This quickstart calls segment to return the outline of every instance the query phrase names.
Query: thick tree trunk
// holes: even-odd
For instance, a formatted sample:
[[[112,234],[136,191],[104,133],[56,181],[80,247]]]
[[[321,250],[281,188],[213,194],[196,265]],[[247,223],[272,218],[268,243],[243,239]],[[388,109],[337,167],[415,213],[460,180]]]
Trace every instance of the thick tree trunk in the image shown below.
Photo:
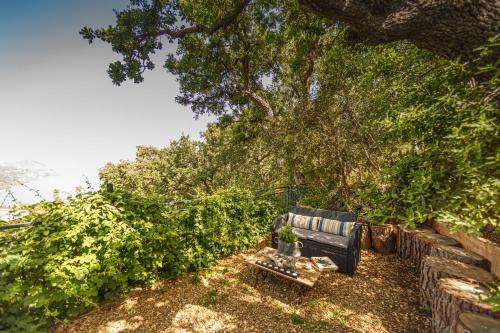
[[[486,270],[490,270],[490,263],[486,259],[475,253],[466,249],[447,245],[437,244],[433,246],[432,245],[429,255],[439,257],[443,257],[451,259],[465,263],[471,265],[477,266],[485,269]]]
[[[432,329],[433,333],[450,333],[455,326],[459,315],[464,311],[468,311],[476,313],[480,313],[491,317],[500,318],[500,312],[493,312],[492,306],[481,301],[481,298],[487,297],[488,289],[478,284],[451,278],[444,278],[439,281],[435,296],[431,301],[432,309]]]
[[[303,7],[310,11],[328,18],[334,21],[342,21],[350,27],[349,34],[351,41],[362,41],[375,44],[386,43],[398,40],[407,40],[422,48],[429,50],[444,57],[453,58],[460,56],[464,59],[469,59],[475,48],[485,43],[488,38],[499,33],[500,11],[500,4],[498,0],[403,0],[297,0]],[[492,59],[499,54],[498,49]]]
[[[455,327],[452,333],[500,333],[500,320],[493,319],[489,317],[478,314],[465,312],[461,314],[458,319]]]
[[[441,257],[428,256],[423,259],[422,266],[422,270],[420,274],[420,304],[423,309],[427,310],[431,310],[431,302],[437,293],[438,283],[439,279],[448,277],[460,279],[465,281],[478,283],[482,285],[487,286],[495,282],[495,276],[489,272],[479,267],[473,266],[449,259]]]
[[[365,224],[362,224],[361,237],[361,249],[366,250],[371,249],[372,247],[371,238],[370,229],[369,225]]]
[[[416,255],[416,248],[417,250],[416,241],[416,236],[422,233],[431,234],[435,231],[429,228],[409,229],[401,227],[398,233],[398,247],[397,251],[399,256],[403,259],[408,259],[414,262],[414,258]]]
[[[384,225],[370,225],[371,233],[371,240],[373,248],[376,252],[383,254],[390,254],[395,252],[396,248],[396,244],[397,226],[389,224]]]
[[[424,257],[430,254],[432,246],[445,245],[457,247],[461,245],[455,240],[453,238],[436,233],[421,233],[416,236],[415,241],[415,249],[413,259],[412,257],[413,262],[420,271],[422,263],[421,262]]]

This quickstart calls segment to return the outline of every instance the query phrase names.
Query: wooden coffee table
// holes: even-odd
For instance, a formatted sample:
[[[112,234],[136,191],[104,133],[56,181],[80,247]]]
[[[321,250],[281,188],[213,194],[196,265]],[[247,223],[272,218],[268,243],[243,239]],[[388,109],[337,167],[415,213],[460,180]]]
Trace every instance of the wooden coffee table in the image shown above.
[[[256,279],[254,285],[256,285],[261,275],[263,281],[266,278],[268,273],[285,278],[298,284],[302,287],[312,288],[322,273],[312,268],[308,270],[303,268],[304,263],[308,262],[311,263],[309,259],[310,258],[302,257],[297,258],[297,262],[295,270],[298,274],[296,278],[270,268],[265,267],[257,263],[258,260],[264,261],[271,263],[268,255],[276,253],[276,249],[268,247],[265,247],[252,256],[246,259],[246,263],[257,269]],[[305,292],[305,288],[301,288],[301,292]]]

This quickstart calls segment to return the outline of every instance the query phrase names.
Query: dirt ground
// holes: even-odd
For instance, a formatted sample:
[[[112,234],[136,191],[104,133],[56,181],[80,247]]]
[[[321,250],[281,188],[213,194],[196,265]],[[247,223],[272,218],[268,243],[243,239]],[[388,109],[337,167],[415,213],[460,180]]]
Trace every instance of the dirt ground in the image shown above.
[[[191,274],[180,278],[161,281],[153,286],[134,289],[124,296],[102,304],[98,308],[51,329],[51,333],[62,332],[368,332],[378,333],[391,332],[429,332],[430,316],[418,309],[418,278],[414,269],[394,255],[386,256],[363,250],[361,262],[353,278],[341,273],[323,273],[313,289],[301,296],[299,289],[294,283],[281,278],[271,276],[254,287],[255,271],[244,263],[244,259],[255,252],[256,248],[244,254],[236,255],[218,261],[217,265],[198,275]]]

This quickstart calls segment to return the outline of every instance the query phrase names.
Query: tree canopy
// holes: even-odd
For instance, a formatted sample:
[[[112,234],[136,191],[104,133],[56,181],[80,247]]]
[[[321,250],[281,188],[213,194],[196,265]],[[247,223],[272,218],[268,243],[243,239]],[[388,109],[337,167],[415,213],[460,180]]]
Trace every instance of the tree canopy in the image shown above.
[[[217,1],[209,3],[201,1],[131,1],[131,7],[117,13],[117,25],[102,29],[84,28],[81,33],[90,41],[98,38],[112,44],[114,50],[124,56],[123,61],[110,64],[109,74],[116,85],[128,79],[140,83],[143,71],[154,68],[150,55],[162,49],[164,38],[176,46],[176,53],[167,53],[164,67],[178,78],[180,85],[178,102],[190,106],[196,115],[207,113],[219,116],[218,121],[210,125],[200,142],[182,138],[164,149],[139,148],[137,160],[108,165],[101,172],[102,178],[129,190],[173,200],[236,185],[254,189],[282,184],[308,184],[311,189],[308,199],[311,205],[348,210],[358,203],[365,205],[365,218],[374,222],[399,221],[409,224],[438,219],[460,229],[477,232],[489,225],[498,226],[497,210],[499,188],[497,151],[498,143],[498,63],[491,62],[498,46],[498,37],[493,37],[470,58],[477,66],[468,66],[457,59],[449,60],[403,41],[375,46],[350,43],[352,28],[306,11],[295,1]]]

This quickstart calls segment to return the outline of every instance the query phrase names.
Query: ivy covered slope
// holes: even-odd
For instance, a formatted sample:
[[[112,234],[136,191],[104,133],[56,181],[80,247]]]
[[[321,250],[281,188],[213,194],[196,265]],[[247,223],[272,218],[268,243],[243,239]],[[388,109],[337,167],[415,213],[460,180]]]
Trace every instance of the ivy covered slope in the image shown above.
[[[20,332],[42,330],[59,319],[75,315],[92,306],[97,301],[125,289],[134,282],[149,283],[160,277],[170,277],[205,267],[221,256],[242,250],[256,243],[260,236],[267,231],[274,212],[269,204],[244,191],[230,189],[187,203],[179,210],[166,207],[155,200],[119,192],[111,193],[98,192],[80,195],[67,201],[43,202],[33,207],[30,219],[37,222],[34,226],[4,237],[2,241],[13,240],[9,245],[0,247],[0,331]]]

